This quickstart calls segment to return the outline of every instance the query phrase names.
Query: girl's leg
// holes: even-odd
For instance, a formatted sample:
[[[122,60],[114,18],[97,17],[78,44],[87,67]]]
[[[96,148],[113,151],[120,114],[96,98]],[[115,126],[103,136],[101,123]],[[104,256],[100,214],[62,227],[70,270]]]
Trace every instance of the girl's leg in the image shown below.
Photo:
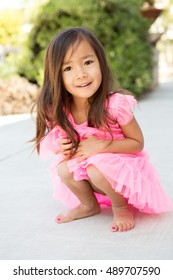
[[[113,218],[112,227],[112,231],[126,231],[132,229],[134,226],[134,218],[133,214],[130,210],[126,201],[123,197],[123,196],[118,193],[116,193],[110,184],[106,179],[96,167],[92,165],[91,165],[87,167],[87,172],[90,179],[90,182],[93,187],[93,190],[96,186],[96,192],[98,188],[99,189],[109,197],[112,203]]]
[[[64,184],[77,196],[81,203],[76,207],[76,208],[65,211],[61,213],[56,217],[56,221],[59,223],[69,222],[70,221],[94,215],[100,213],[100,207],[94,194],[93,190],[88,182],[84,180],[80,181],[75,181],[71,172],[70,174],[67,165],[68,164],[64,161],[58,165],[57,170],[59,176]]]

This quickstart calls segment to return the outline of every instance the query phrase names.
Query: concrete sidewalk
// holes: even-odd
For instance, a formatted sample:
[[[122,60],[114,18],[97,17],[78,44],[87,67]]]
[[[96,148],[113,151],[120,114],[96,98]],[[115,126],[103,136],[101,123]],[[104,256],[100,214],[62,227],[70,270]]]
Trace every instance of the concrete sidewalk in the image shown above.
[[[52,198],[52,186],[47,169],[51,163],[41,161],[36,154],[31,155],[32,147],[26,142],[34,136],[35,123],[31,118],[11,124],[7,124],[0,127],[0,207],[1,219],[0,242],[0,259],[13,260],[25,259],[46,260],[74,260],[81,259],[105,260],[164,259],[173,259],[173,213],[169,213],[162,215],[150,215],[137,213],[136,218],[136,226],[134,230],[124,233],[111,233],[110,228],[112,219],[111,208],[103,208],[102,213],[96,216],[59,225],[53,221],[55,217],[64,207],[62,204]],[[145,97],[139,103],[140,108],[135,110],[135,115],[141,126],[145,137],[145,149],[149,151],[151,160],[159,172],[163,187],[173,201],[173,129],[173,83],[169,82],[161,85],[156,91],[145,95]]]

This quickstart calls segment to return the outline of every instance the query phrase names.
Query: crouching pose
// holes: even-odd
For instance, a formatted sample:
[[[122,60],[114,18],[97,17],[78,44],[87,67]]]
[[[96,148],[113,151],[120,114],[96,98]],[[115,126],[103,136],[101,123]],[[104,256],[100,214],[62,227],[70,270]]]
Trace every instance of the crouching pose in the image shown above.
[[[113,81],[110,69],[108,65],[103,47],[94,34],[85,27],[65,29],[52,39],[47,49],[45,61],[44,81],[37,102],[37,124],[35,141],[38,152],[45,159],[54,154],[54,161],[50,169],[51,176],[54,187],[54,195],[70,209],[57,214],[56,220],[59,224],[94,215],[100,214],[100,204],[105,204],[112,207],[113,217],[111,231],[127,231],[133,229],[135,224],[133,212],[133,207],[147,213],[162,213],[173,209],[173,205],[161,187],[158,174],[149,161],[147,152],[143,150],[144,142],[140,127],[133,114],[133,109],[138,103],[132,95],[128,95],[113,88]]]

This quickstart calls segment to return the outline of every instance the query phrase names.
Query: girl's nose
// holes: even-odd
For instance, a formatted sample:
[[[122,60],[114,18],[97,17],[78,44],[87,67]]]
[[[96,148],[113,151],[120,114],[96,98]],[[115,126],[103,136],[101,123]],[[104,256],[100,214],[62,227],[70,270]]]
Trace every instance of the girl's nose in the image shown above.
[[[79,67],[76,71],[76,77],[77,79],[81,79],[87,77],[87,75],[86,71],[84,71],[83,67]]]

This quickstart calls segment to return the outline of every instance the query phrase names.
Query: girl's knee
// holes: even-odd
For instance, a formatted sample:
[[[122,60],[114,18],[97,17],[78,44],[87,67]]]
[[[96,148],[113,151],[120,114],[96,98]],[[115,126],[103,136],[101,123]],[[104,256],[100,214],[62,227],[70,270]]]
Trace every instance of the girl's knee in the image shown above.
[[[87,173],[89,177],[93,175],[95,170],[95,166],[90,164],[91,165],[88,165],[86,169],[87,171]]]
[[[68,162],[64,161],[60,163],[59,163],[57,167],[57,171],[58,175],[61,179],[63,181],[70,179],[72,175],[73,174],[69,172],[69,167],[68,169],[67,163]]]
[[[87,168],[87,172],[88,176],[92,182],[92,180],[97,180],[97,181],[102,179],[103,177],[99,170],[93,165],[89,165]]]

